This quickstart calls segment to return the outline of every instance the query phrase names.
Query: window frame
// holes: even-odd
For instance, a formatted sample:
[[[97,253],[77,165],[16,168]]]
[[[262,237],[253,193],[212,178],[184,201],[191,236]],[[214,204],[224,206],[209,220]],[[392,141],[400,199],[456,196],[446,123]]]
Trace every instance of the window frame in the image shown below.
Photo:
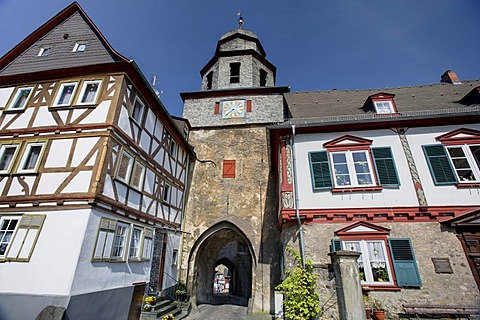
[[[25,110],[31,98],[35,88],[35,86],[26,86],[22,87],[19,87],[15,90],[11,100],[10,101],[5,110],[6,111],[14,112],[15,111],[21,111]],[[21,92],[25,90],[30,90],[22,106],[14,108],[13,106],[17,105],[22,94],[23,93]]]
[[[329,152],[329,158],[331,166],[331,170],[333,174],[333,182],[335,188],[357,188],[378,186],[378,185],[372,164],[371,156],[369,150],[345,150],[343,151],[335,151]],[[347,171],[350,182],[350,184],[341,185],[337,181],[337,175],[336,171],[335,166],[334,156],[339,154],[344,154],[346,159]],[[368,171],[367,173],[361,172],[357,172],[355,166],[355,161],[353,158],[353,153],[363,153],[365,157],[367,163]],[[372,183],[363,184],[359,184],[358,174],[368,174],[369,174]]]
[[[2,144],[0,147],[0,161],[1,161],[4,155],[7,148],[15,147],[15,150],[7,167],[3,170],[0,169],[0,175],[4,174],[8,174],[12,172],[17,158],[21,148],[20,147],[20,143],[14,143],[10,144]]]
[[[82,105],[80,106],[87,105],[95,105],[97,104],[101,89],[102,85],[102,80],[83,80],[82,83],[81,89],[77,98],[76,105]],[[93,101],[82,102],[82,101],[87,89],[87,86],[91,84],[97,84],[97,88]]]
[[[0,253],[0,260],[5,260],[15,237],[17,229],[18,229],[22,216],[20,215],[15,215],[11,216],[5,215],[7,216],[0,216],[0,233],[0,243],[0,247],[6,243],[6,245],[3,253],[4,254]],[[13,229],[8,229],[8,225],[7,225],[5,230],[1,229],[3,227],[4,223],[7,219],[9,224],[13,221],[16,221],[15,225]],[[5,238],[8,230],[11,234],[7,242],[4,241]]]
[[[153,251],[153,230],[146,228],[145,228],[143,233],[141,255],[141,260],[144,261],[149,261],[152,259]]]
[[[391,100],[373,100],[373,103],[375,111],[378,114],[392,114],[396,113],[393,103]],[[389,112],[380,112],[381,108],[379,108],[378,104],[384,105],[385,103],[388,104]]]
[[[116,179],[117,179],[129,185],[129,181],[131,176],[131,172],[132,172],[135,159],[131,154],[123,149],[122,149],[121,153],[117,162],[116,175],[115,174]],[[127,168],[125,172],[125,176],[121,176],[119,172],[121,168],[122,160],[124,157],[128,158],[128,163]]]
[[[342,247],[345,251],[357,251],[347,247],[348,243],[358,242],[361,250],[356,252],[361,252],[361,254],[362,260],[364,272],[365,280],[361,279],[361,285],[377,285],[390,286],[394,285],[393,276],[390,253],[387,249],[386,239],[367,239],[363,238],[359,239],[346,239],[342,239]],[[368,249],[368,243],[380,243],[385,261],[377,261],[377,263],[385,263],[385,267],[381,267],[387,269],[388,281],[375,281],[374,271],[371,264],[376,262],[371,260]],[[378,276],[377,274],[377,279],[381,279]],[[360,265],[359,268],[360,271]]]
[[[146,165],[141,162],[138,157],[132,155],[124,149],[122,149],[117,161],[116,167],[115,178],[120,181],[133,188],[141,191],[143,188],[145,178],[146,170]],[[121,168],[121,164],[124,157],[128,158],[128,165],[124,177],[119,174]],[[138,183],[134,183],[135,175],[137,168],[141,168],[140,177],[138,180]]]
[[[40,57],[44,57],[49,55],[51,50],[51,47],[49,46],[42,46],[39,51],[38,56]]]
[[[4,221],[6,217],[13,218],[17,218],[17,223],[16,225],[10,241],[7,247],[4,255],[0,256],[0,261],[29,262],[34,251],[44,223],[46,215],[38,214],[21,214],[23,215],[2,216],[0,221]]]
[[[480,183],[480,165],[475,159],[473,153],[470,148],[474,146],[480,147],[480,144],[461,144],[457,145],[445,145],[447,155],[451,163],[454,174],[455,173],[458,183],[462,184],[475,183]],[[463,180],[457,171],[460,170],[464,170],[467,168],[457,168],[455,164],[454,157],[450,153],[450,149],[454,148],[461,148],[464,155],[464,158],[469,166],[469,168],[472,172],[476,178],[475,180]]]
[[[87,43],[85,42],[76,42],[72,51],[73,52],[85,52],[87,49]]]
[[[43,142],[28,142],[23,149],[22,156],[18,165],[17,169],[15,173],[23,174],[34,173],[38,172],[38,169],[44,153],[46,142],[42,141]],[[39,152],[33,168],[27,169],[24,168],[28,159],[30,155],[30,151],[32,150],[32,147],[37,147],[35,146],[40,146],[41,148]]]
[[[128,259],[130,260],[137,261],[141,260],[142,256],[142,246],[144,235],[144,228],[134,225],[131,230],[128,253]],[[140,231],[138,239],[134,239],[134,238],[135,234],[136,231]],[[136,254],[132,255],[132,249],[136,249]],[[138,240],[137,246],[133,247],[135,243],[135,241],[133,240]]]
[[[115,230],[114,237],[111,249],[110,258],[111,261],[125,261],[125,257],[129,254],[129,241],[131,225],[127,223],[121,221],[117,221]],[[123,227],[123,233],[118,233]]]
[[[138,125],[141,126],[145,117],[146,104],[143,101],[138,95],[136,95],[132,105],[131,108],[130,116],[133,121]],[[136,103],[138,102],[141,106],[141,110],[139,115],[139,119],[138,120],[135,116]]]
[[[59,88],[56,94],[52,107],[56,108],[57,107],[68,107],[73,105],[74,100],[78,87],[79,81],[70,81],[72,82],[67,82],[61,83]],[[68,86],[72,86],[73,85],[74,86],[70,97],[67,103],[59,103],[61,97],[65,88]]]
[[[236,84],[240,83],[241,67],[241,62],[232,62],[229,64],[230,70],[230,84]]]

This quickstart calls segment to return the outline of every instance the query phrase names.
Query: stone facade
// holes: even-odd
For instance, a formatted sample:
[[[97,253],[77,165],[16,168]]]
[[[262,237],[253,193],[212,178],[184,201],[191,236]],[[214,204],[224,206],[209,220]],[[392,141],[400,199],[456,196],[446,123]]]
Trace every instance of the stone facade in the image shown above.
[[[411,238],[423,286],[419,289],[409,289],[403,288],[399,291],[369,291],[369,297],[383,301],[390,318],[395,318],[397,314],[403,312],[402,304],[458,305],[475,306],[480,305],[480,296],[470,269],[465,262],[465,255],[454,230],[436,222],[410,223],[378,223],[377,225],[390,229],[389,238]],[[335,294],[333,276],[330,264],[330,241],[334,236],[334,232],[351,224],[352,223],[333,223],[329,224],[303,225],[306,256],[315,265],[318,276],[317,289],[320,294],[320,305],[329,305],[328,301],[337,301],[331,296]],[[297,237],[298,227],[292,226],[282,231],[282,242],[287,246],[299,247]],[[448,258],[454,273],[436,273],[432,258]],[[324,317],[328,319],[334,319],[338,317],[337,308],[333,307],[325,311]],[[456,288],[454,294],[446,288]]]
[[[204,130],[191,130],[190,143],[195,146],[198,160],[193,171],[189,201],[186,208],[185,229],[187,233],[184,240],[184,260],[189,262],[187,269],[189,286],[195,283],[194,275],[201,269],[204,273],[211,270],[203,270],[201,266],[201,258],[196,257],[200,245],[208,242],[201,237],[209,228],[225,221],[235,225],[247,239],[240,241],[238,235],[231,235],[231,240],[246,246],[245,251],[250,254],[252,261],[252,297],[254,310],[271,311],[273,298],[273,286],[279,282],[278,248],[279,234],[275,203],[275,186],[270,170],[267,130],[264,126],[253,126],[249,127],[238,127]],[[235,178],[222,178],[222,163],[224,159],[236,160]],[[220,253],[221,248],[213,248],[209,251]],[[218,237],[217,242],[225,241]],[[238,250],[238,254],[242,254],[242,250]],[[213,255],[209,260],[215,260]]]

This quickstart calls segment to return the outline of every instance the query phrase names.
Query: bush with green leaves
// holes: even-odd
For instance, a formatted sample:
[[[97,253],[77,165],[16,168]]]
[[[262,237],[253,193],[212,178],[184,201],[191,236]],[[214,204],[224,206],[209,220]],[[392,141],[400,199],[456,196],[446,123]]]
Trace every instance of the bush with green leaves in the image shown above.
[[[320,312],[318,293],[315,291],[316,287],[316,276],[313,272],[313,267],[310,260],[305,260],[305,268],[302,268],[302,260],[299,253],[289,246],[286,250],[293,258],[296,266],[286,271],[286,277],[281,284],[280,284],[275,288],[286,295],[287,299],[283,301],[285,308],[285,314],[288,319],[293,320],[310,320],[315,318]]]

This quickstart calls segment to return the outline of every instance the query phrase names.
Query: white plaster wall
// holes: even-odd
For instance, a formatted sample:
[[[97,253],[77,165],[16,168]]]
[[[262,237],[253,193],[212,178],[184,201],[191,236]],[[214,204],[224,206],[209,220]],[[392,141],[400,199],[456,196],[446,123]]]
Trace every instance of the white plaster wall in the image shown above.
[[[29,262],[8,262],[0,264],[0,292],[6,292],[20,294],[63,295],[69,294],[82,245],[90,213],[89,208],[79,210],[68,210],[29,212],[29,214],[45,214],[46,217],[31,258]],[[18,212],[11,215],[19,215],[25,212]]]
[[[7,107],[7,103],[9,99],[15,88],[16,87],[8,87],[6,88],[0,88],[0,109],[3,109]]]
[[[421,128],[410,128],[407,132],[407,138],[412,151],[420,178],[422,182],[429,206],[438,205],[478,205],[480,202],[480,192],[479,188],[458,188],[454,185],[444,185],[435,186],[421,145],[435,144],[439,143],[435,138],[446,133],[462,128],[480,130],[480,124],[473,124],[471,125],[449,126]]]
[[[298,185],[299,205],[301,209],[330,208],[380,207],[390,207],[413,206],[418,205],[413,183],[403,149],[399,138],[397,134],[389,130],[376,130],[374,131],[340,132],[330,133],[306,134],[298,134],[295,139],[296,157],[298,180]],[[373,140],[372,147],[391,147],[400,181],[400,187],[396,188],[390,188],[384,187],[381,192],[355,192],[335,193],[333,195],[329,189],[314,191],[312,184],[308,153],[312,151],[317,151],[326,150],[323,146],[324,143],[343,136],[347,134],[368,139]]]
[[[88,222],[83,243],[78,258],[78,265],[74,276],[71,293],[74,294],[79,294],[128,286],[135,282],[148,281],[150,272],[150,261],[136,262],[122,261],[124,262],[92,262],[92,257],[96,241],[100,219],[103,217],[120,220],[124,222],[129,223],[126,219],[121,219],[117,216],[113,216],[98,210],[92,210]],[[140,223],[135,225],[143,226]]]
[[[177,233],[167,233],[167,240],[165,260],[165,264],[164,271],[167,275],[163,279],[162,290],[176,284],[176,280],[178,280],[178,267],[180,263],[179,258],[180,260],[180,233],[176,234]],[[178,250],[177,260],[175,263],[172,259],[174,249]]]

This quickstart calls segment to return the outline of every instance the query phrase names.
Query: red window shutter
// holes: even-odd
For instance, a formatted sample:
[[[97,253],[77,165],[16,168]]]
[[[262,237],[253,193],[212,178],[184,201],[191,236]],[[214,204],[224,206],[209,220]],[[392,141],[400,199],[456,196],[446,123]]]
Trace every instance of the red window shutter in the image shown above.
[[[220,104],[219,102],[215,102],[214,114],[219,114]]]
[[[251,112],[252,110],[252,100],[247,100],[247,106],[246,110],[247,112]]]
[[[223,178],[235,178],[235,167],[236,161],[234,160],[224,160],[223,163]]]

